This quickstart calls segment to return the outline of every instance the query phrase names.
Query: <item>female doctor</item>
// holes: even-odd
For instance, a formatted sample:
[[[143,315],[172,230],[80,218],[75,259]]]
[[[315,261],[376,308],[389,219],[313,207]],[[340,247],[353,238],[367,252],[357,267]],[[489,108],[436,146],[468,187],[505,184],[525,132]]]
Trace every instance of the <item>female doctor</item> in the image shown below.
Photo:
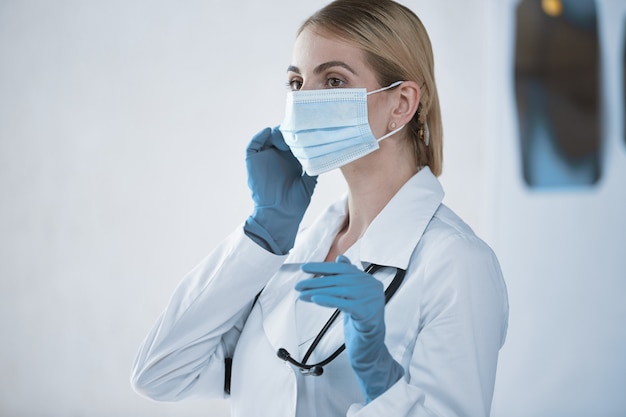
[[[231,398],[232,416],[487,416],[490,411],[498,353],[504,341],[509,313],[505,286],[495,254],[442,201],[444,193],[437,179],[442,167],[442,128],[429,38],[419,19],[410,10],[390,0],[336,0],[310,17],[299,29],[287,75],[288,93],[286,115],[281,127],[260,131],[248,145],[246,163],[255,209],[251,216],[184,278],[140,348],[132,370],[131,382],[137,392],[156,400],[175,401],[194,396]],[[348,194],[330,206],[309,228],[297,231],[316,184],[317,175],[339,167],[348,185]]]

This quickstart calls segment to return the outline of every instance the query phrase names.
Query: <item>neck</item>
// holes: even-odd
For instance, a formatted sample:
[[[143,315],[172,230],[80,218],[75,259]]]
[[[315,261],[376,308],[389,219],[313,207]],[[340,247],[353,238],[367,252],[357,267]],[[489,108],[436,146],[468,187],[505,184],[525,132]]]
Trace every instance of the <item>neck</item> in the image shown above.
[[[368,155],[360,160],[343,167],[342,172],[346,180],[349,190],[348,199],[348,215],[346,223],[337,236],[326,260],[334,261],[337,255],[344,253],[354,243],[361,238],[371,223],[406,182],[417,172],[417,168],[403,157],[382,160]]]

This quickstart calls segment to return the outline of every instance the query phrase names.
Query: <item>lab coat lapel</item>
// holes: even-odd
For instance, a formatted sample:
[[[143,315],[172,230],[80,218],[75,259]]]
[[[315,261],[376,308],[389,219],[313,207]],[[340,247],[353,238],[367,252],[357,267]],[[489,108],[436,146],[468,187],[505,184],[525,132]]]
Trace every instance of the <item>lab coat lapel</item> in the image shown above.
[[[413,252],[431,219],[443,200],[444,194],[442,187],[428,167],[425,167],[415,175],[400,189],[383,210],[373,221],[364,235],[361,244],[361,261],[406,269]]]
[[[280,348],[284,348],[291,353],[297,352],[297,337],[295,317],[295,303],[297,296],[297,292],[293,290],[293,286],[298,276],[300,264],[285,264],[281,270],[284,274],[280,274],[281,279],[272,280],[263,291],[259,299],[263,317],[263,328],[268,340],[276,351]]]
[[[268,340],[275,349],[284,348],[294,355],[298,350],[298,340],[296,322],[295,306],[298,294],[293,288],[296,282],[310,276],[301,271],[300,267],[302,263],[314,261],[323,261],[327,254],[333,239],[341,226],[346,213],[346,196],[326,209],[309,229],[304,230],[299,234],[294,248],[280,270],[270,281],[263,291],[258,301],[260,304],[263,316],[263,328]]]

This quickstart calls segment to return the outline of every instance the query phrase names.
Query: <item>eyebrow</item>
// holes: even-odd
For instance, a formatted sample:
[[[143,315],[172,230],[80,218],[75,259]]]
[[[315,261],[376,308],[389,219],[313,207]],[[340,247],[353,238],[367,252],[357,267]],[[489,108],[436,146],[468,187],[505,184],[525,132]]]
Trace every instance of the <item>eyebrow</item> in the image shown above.
[[[358,75],[354,69],[344,62],[340,61],[331,61],[318,65],[314,70],[314,74],[318,75],[319,74],[333,67],[337,67],[338,66],[346,69],[355,75]],[[297,74],[301,74],[300,69],[295,66],[291,65],[287,68],[287,72],[293,72]]]

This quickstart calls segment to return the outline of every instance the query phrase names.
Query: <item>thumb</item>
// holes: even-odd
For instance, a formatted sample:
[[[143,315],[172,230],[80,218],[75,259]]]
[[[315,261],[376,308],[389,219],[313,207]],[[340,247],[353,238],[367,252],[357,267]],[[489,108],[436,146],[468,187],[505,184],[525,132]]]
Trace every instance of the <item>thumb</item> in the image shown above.
[[[271,129],[270,138],[270,142],[278,149],[282,151],[289,151],[290,149],[289,147],[286,143],[280,130],[280,126],[276,126]]]
[[[253,154],[259,152],[267,146],[268,139],[271,139],[271,128],[265,128],[257,133],[252,139],[247,148],[246,151],[248,155]]]
[[[348,257],[347,257],[344,255],[340,255],[336,257],[336,262],[339,263],[351,264],[351,262]]]

